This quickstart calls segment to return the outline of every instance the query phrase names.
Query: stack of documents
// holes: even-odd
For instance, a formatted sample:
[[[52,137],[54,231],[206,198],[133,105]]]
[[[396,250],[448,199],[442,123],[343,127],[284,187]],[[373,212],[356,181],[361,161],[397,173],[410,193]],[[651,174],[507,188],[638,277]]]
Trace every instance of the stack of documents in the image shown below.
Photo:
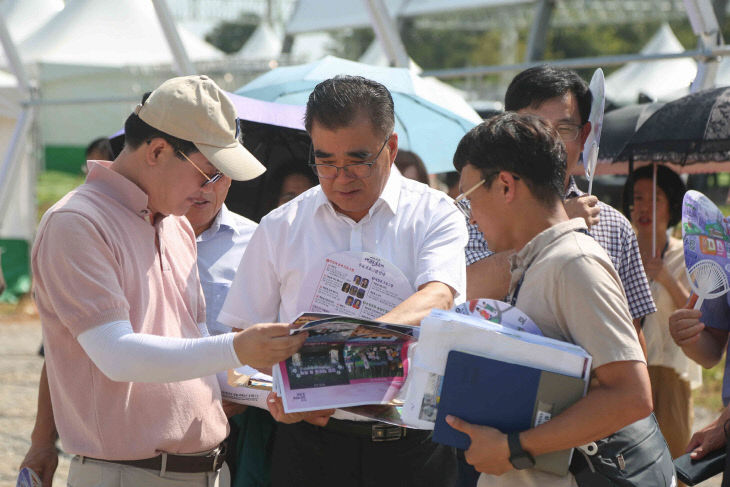
[[[248,366],[244,366],[239,368],[230,370],[217,374],[222,398],[231,402],[265,408],[267,396],[272,389],[272,377]]]
[[[512,364],[532,369],[532,380],[541,380],[540,375],[543,371],[578,380],[581,397],[587,390],[591,368],[591,356],[579,346],[501,325],[485,320],[443,310],[433,310],[422,322],[419,338],[410,365],[408,381],[405,387],[405,401],[402,412],[403,421],[411,427],[433,430],[438,417],[442,418],[447,414],[459,415],[459,409],[441,411],[441,401],[446,401],[447,406],[470,401],[475,396],[456,391],[464,385],[442,390],[449,354],[453,351],[464,352],[479,359],[485,358],[500,362],[508,368]],[[524,404],[512,404],[530,410],[530,424],[520,425],[523,431],[550,418],[543,414],[535,414],[534,396]],[[479,397],[498,400],[505,391],[496,386],[505,384],[497,382],[493,391],[485,385]],[[474,371],[480,370],[472,360],[469,364],[472,375],[467,379],[479,383],[488,379],[489,375],[473,375]],[[516,392],[522,388],[521,379],[512,379],[510,384]],[[552,414],[557,414],[565,407],[554,405]],[[461,370],[455,374],[463,374],[466,363],[462,356]],[[474,409],[461,404],[474,413],[480,410],[480,405],[475,405]],[[549,471],[561,470],[568,467],[560,461],[560,467]],[[455,385],[466,380],[462,377],[451,384]],[[492,407],[489,402],[484,402],[484,410]],[[475,415],[473,421],[480,424]],[[444,423],[444,427],[454,431]]]

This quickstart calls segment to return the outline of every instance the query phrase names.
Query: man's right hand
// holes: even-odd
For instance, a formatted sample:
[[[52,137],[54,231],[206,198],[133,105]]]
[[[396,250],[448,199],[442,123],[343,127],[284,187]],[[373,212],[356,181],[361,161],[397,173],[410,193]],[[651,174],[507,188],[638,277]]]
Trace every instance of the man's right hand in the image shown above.
[[[582,195],[574,198],[569,198],[564,201],[564,205],[567,215],[571,218],[583,218],[589,228],[599,223],[599,217],[600,209],[597,205],[598,201],[598,197],[591,195]]]
[[[25,467],[32,469],[41,479],[43,487],[52,487],[53,477],[58,464],[58,452],[54,443],[41,445],[32,444],[20,465],[19,470]]]
[[[686,452],[690,453],[691,459],[696,461],[702,458],[709,453],[718,449],[724,446],[726,442],[726,437],[724,427],[728,411],[726,409],[721,416],[704,428],[694,433],[687,447]]]
[[[306,332],[290,335],[290,325],[285,323],[269,323],[267,324],[257,324],[237,333],[234,339],[234,348],[240,362],[257,369],[269,367],[288,358],[300,348],[308,336]]]
[[[705,325],[699,321],[701,314],[700,310],[688,309],[678,309],[669,316],[669,325],[670,333],[675,343],[680,347],[692,344],[699,340],[700,334],[705,327]]]

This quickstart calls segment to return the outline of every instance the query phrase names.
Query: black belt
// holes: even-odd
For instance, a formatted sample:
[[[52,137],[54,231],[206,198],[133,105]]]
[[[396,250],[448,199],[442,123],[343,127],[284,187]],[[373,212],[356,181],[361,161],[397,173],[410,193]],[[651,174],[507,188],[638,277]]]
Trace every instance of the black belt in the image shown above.
[[[192,473],[215,472],[221,468],[226,458],[226,446],[222,444],[204,455],[184,455],[166,454],[166,461],[164,467],[164,471],[183,473]],[[80,457],[82,461],[87,460],[117,464],[158,471],[163,471],[163,463],[165,455],[162,454],[155,457],[137,460],[112,460],[100,459],[89,457]]]
[[[356,421],[340,420],[331,418],[323,429],[333,432],[369,439],[374,442],[398,441],[405,438],[407,434],[411,434],[416,431],[409,432],[407,428],[402,427],[379,422],[362,422]]]

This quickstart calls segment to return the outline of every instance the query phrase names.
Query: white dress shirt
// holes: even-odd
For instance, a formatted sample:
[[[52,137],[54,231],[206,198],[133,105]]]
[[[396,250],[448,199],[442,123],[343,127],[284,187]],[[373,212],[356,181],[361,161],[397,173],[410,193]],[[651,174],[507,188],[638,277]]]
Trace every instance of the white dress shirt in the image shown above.
[[[303,311],[315,284],[306,282],[307,277],[321,268],[327,256],[342,251],[369,252],[389,261],[401,270],[415,290],[422,285],[432,281],[442,282],[454,289],[459,297],[465,294],[465,266],[464,249],[468,236],[464,219],[446,194],[401,176],[393,165],[388,181],[380,196],[359,223],[336,211],[318,185],[264,217],[248,245],[218,321],[231,327],[244,328],[255,323],[277,321],[290,322]]]
[[[206,304],[206,322],[209,333],[215,335],[231,331],[229,327],[222,326],[216,319],[220,311],[235,275],[237,269],[247,245],[257,226],[254,222],[229,210],[223,205],[209,228],[203,232],[196,238],[197,246],[197,266]]]

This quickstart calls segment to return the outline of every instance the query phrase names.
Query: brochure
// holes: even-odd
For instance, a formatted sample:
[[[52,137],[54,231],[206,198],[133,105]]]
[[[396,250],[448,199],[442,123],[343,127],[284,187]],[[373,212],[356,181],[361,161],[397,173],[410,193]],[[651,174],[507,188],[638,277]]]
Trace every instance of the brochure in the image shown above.
[[[375,404],[396,406],[403,404],[397,397],[406,379],[409,365],[409,349],[415,340],[416,327],[384,323],[343,316],[331,316],[311,322],[312,313],[303,313],[294,322],[298,326],[292,333],[308,332],[309,336],[300,350],[291,357],[273,368],[273,390],[282,397],[284,408],[287,413]]]
[[[363,252],[344,251],[331,254],[325,258],[321,265],[313,267],[304,281],[306,289],[302,289],[298,303],[299,309],[315,312],[323,312],[369,319],[376,319],[388,312],[415,292],[410,283],[401,270],[389,261],[371,253]]]

